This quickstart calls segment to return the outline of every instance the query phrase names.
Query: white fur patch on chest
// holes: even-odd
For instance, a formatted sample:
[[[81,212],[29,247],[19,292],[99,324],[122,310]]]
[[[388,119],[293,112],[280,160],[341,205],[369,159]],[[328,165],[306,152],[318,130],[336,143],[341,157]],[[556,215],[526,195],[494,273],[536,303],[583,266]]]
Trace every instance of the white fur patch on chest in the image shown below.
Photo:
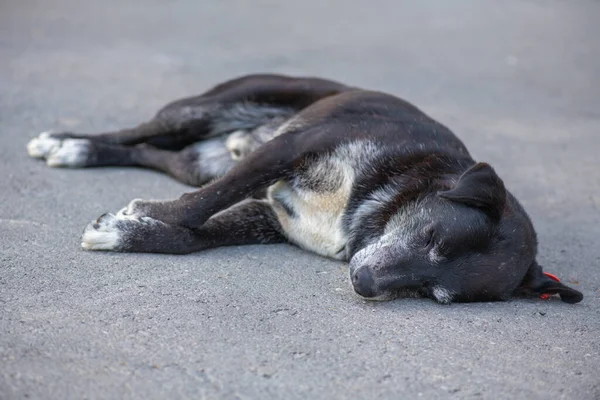
[[[376,146],[369,142],[353,142],[341,146],[329,155],[315,160],[292,180],[279,182],[269,188],[269,199],[278,217],[280,223],[289,240],[303,248],[328,257],[342,260],[346,258],[345,247],[349,238],[342,226],[342,218],[349,199],[358,168],[366,166],[377,152]]]

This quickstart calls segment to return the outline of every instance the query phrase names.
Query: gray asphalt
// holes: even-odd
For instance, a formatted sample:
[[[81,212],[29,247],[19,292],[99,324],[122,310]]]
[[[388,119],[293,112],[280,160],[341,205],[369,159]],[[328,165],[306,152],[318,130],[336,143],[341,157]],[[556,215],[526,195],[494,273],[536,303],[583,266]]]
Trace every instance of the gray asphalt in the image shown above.
[[[179,399],[435,399],[600,399],[600,285],[598,239],[600,232],[600,44],[599,1],[436,0],[426,1],[241,1],[147,0],[141,1],[3,0],[0,5],[0,399]],[[384,90],[407,98],[458,133],[479,160],[491,162],[529,212],[539,232],[541,265],[584,293],[584,302],[571,306],[554,299],[440,306],[429,300],[399,300],[387,303],[365,303],[352,293],[345,266],[286,245],[224,248],[188,256],[133,255],[83,252],[78,245],[85,224],[106,211],[116,211],[133,198],[172,198],[190,189],[154,172],[135,169],[55,170],[26,156],[25,145],[29,139],[47,128],[90,132],[133,125],[150,117],[159,106],[178,97],[199,93],[219,81],[248,72],[270,72],[330,77],[359,86]]]

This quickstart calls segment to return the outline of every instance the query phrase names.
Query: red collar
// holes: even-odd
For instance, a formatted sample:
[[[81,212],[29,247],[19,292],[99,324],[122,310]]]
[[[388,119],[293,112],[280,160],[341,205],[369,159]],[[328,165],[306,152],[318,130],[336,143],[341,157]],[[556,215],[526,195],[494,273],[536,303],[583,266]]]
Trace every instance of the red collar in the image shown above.
[[[552,280],[557,281],[555,282],[560,282],[560,279],[554,275],[550,273],[546,272],[543,272],[544,275]],[[548,300],[551,294],[545,293],[539,296],[540,299],[544,300]]]

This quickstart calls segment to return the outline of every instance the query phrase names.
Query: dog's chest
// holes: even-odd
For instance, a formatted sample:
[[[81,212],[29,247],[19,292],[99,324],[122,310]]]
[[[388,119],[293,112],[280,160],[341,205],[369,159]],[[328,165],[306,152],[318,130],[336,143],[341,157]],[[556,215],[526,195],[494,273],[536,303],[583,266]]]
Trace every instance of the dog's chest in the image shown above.
[[[281,225],[289,240],[301,247],[322,255],[338,259],[345,259],[345,249],[348,239],[347,235],[342,228],[342,218],[351,192],[354,179],[354,169],[347,159],[335,155],[316,161],[297,173],[294,179],[287,181],[280,181],[269,188],[269,199],[272,204]]]

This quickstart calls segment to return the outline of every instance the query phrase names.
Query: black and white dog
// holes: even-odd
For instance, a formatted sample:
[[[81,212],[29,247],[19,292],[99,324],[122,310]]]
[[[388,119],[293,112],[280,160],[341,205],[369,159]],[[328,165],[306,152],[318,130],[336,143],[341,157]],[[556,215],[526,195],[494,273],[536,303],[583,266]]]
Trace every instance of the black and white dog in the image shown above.
[[[504,300],[516,293],[559,294],[564,302],[578,303],[583,294],[545,276],[536,261],[536,233],[526,213],[489,164],[474,162],[462,142],[451,131],[409,103],[387,94],[359,89],[328,80],[270,75],[249,75],[220,84],[202,95],[176,101],[161,109],[151,121],[130,129],[90,136],[71,133],[43,133],[28,143],[28,153],[54,167],[142,166],[166,172],[178,180],[202,188],[171,201],[134,200],[117,214],[105,214],[85,227],[81,244],[84,249],[130,252],[189,253],[219,246],[289,242],[326,257],[349,261],[351,281],[356,292],[365,298],[383,300],[409,294],[431,297],[439,302]]]

